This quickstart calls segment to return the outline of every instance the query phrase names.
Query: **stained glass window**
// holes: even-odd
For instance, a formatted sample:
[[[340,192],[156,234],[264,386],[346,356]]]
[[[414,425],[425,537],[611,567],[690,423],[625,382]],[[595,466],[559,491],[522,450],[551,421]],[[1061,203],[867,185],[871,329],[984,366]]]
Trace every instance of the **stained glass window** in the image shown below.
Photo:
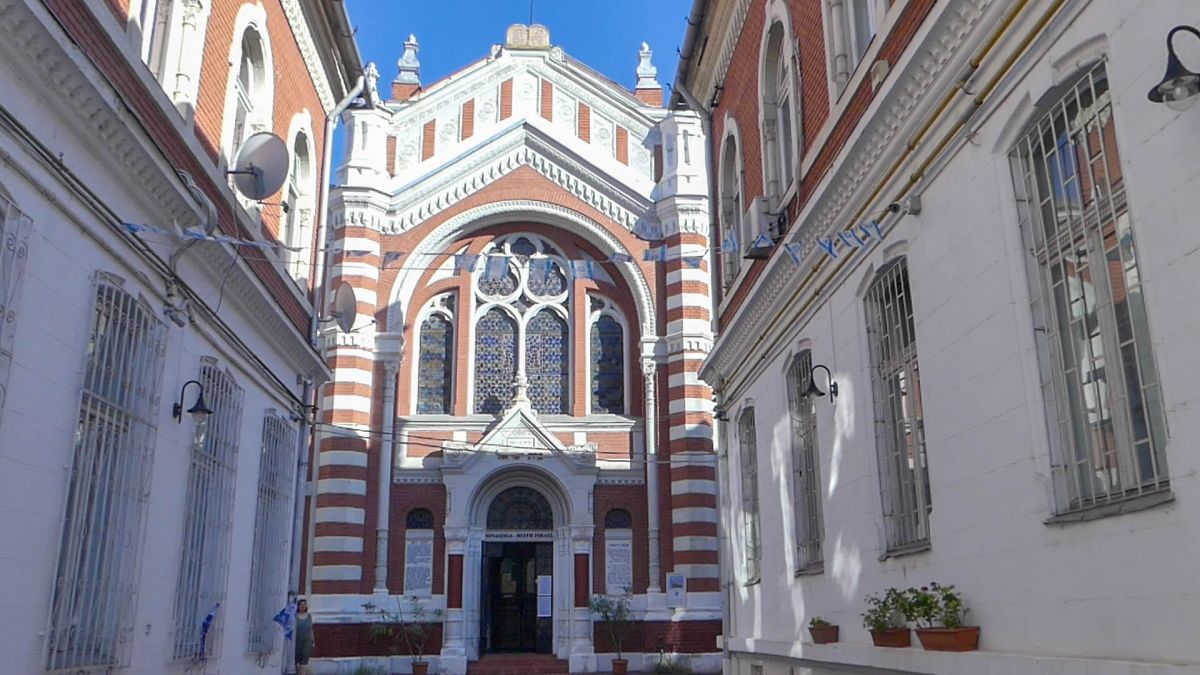
[[[501,278],[493,280],[484,275],[479,278],[478,285],[480,293],[486,296],[494,298],[500,298],[509,296],[517,289],[519,282],[515,274],[510,271],[508,274]]]
[[[453,328],[451,322],[441,314],[431,314],[422,323],[420,333],[420,348],[418,370],[417,414],[449,414],[451,410],[451,385],[453,374]]]
[[[517,486],[505,490],[495,497],[489,507],[487,518],[487,528],[492,529],[517,530],[549,530],[553,528],[553,513],[549,503],[541,493],[531,487]]]
[[[630,513],[624,509],[612,509],[606,515],[604,525],[606,529],[630,529],[632,526],[632,521]]]
[[[406,529],[434,529],[434,520],[432,514],[429,510],[422,508],[417,508],[408,513],[406,519]]]
[[[534,411],[545,414],[564,414],[568,412],[568,328],[566,322],[551,310],[539,311],[529,322],[526,331],[526,374],[529,385],[529,395]]]
[[[624,371],[623,328],[617,320],[608,315],[601,315],[591,327],[591,413],[624,414]]]
[[[530,274],[528,284],[529,291],[533,295],[544,298],[548,297],[553,298],[563,293],[567,287],[567,280],[562,268],[557,262],[551,262],[547,265],[545,258],[535,258],[530,261]],[[534,269],[540,266],[548,267],[541,267],[541,271]]]
[[[517,323],[500,308],[492,308],[486,312],[476,325],[475,352],[475,397],[474,412],[482,414],[495,414],[505,409],[512,400],[516,369]]]

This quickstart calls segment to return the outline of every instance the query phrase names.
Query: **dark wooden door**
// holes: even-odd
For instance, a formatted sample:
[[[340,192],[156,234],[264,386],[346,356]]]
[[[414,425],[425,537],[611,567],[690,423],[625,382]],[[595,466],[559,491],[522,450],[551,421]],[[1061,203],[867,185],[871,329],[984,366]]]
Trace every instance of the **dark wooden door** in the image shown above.
[[[537,647],[536,586],[536,558],[534,545],[523,543],[504,543],[501,556],[490,559],[490,619],[491,629],[490,652],[535,652]]]

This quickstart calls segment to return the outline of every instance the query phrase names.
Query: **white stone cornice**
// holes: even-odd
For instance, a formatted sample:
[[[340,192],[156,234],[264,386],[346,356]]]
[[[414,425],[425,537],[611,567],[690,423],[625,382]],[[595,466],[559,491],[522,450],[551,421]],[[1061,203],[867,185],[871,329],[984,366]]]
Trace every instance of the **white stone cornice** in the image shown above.
[[[457,158],[411,184],[396,187],[391,206],[386,214],[380,213],[380,202],[373,194],[363,195],[340,191],[334,202],[344,206],[333,218],[334,227],[339,227],[347,223],[368,227],[390,234],[402,232],[416,226],[523,166],[530,167],[567,192],[601,212],[627,230],[633,230],[640,219],[655,218],[654,206],[647,195],[652,187],[647,180],[645,195],[548,139],[530,126],[521,124],[472,152]],[[707,226],[697,224],[694,228],[707,230]]]
[[[324,66],[301,6],[301,0],[281,0],[281,4],[288,23],[302,57],[312,79],[323,109],[326,114],[332,111],[336,103]]]
[[[998,0],[963,0],[941,6],[941,11],[929,19],[929,27],[905,50],[909,60],[899,62],[882,99],[861,123],[863,129],[838,156],[828,177],[800,215],[800,224],[787,239],[789,243],[800,243],[804,252],[801,265],[792,264],[787,255],[775,254],[732,320],[728,322],[703,368],[702,376],[711,382],[726,378],[746,360],[751,343],[767,333],[768,325],[786,310],[787,301],[822,255],[815,247],[816,238],[850,225],[843,221],[853,215],[890,162],[898,161],[905,144],[903,134],[937,102],[938,80],[951,76],[969,56],[968,39],[978,36],[980,23],[991,9],[996,19]]]

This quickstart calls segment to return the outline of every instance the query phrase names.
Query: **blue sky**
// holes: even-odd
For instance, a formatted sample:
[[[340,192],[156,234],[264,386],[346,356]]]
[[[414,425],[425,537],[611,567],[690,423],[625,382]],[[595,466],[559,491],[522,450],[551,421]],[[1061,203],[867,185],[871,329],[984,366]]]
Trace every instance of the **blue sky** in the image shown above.
[[[402,53],[404,39],[413,32],[420,43],[421,80],[427,85],[488,54],[491,45],[503,42],[505,28],[514,23],[529,23],[530,0],[346,0],[363,60],[376,62],[381,73],[380,94],[386,98],[396,71],[396,61]],[[676,51],[682,41],[692,0],[535,0],[534,21],[550,28],[551,42],[624,86],[633,88],[638,49],[642,40],[651,44],[661,84],[671,84],[678,59]]]

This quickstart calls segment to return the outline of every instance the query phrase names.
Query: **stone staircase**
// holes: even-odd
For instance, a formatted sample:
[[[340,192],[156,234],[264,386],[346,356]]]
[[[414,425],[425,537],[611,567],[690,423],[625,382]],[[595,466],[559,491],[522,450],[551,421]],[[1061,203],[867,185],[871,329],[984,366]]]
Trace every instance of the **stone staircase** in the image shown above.
[[[556,659],[553,655],[531,654],[487,654],[477,661],[469,662],[467,670],[468,675],[554,675],[565,674],[569,672],[568,661]]]

